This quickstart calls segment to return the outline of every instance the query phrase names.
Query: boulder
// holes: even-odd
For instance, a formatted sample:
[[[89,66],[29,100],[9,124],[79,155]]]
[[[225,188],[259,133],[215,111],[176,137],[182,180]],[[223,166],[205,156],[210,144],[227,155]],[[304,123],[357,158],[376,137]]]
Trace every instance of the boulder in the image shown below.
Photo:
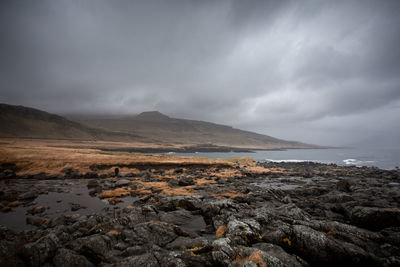
[[[364,207],[355,207],[351,213],[350,219],[352,224],[368,229],[375,231],[378,231],[388,227],[396,227],[400,226],[400,210],[391,208]]]
[[[298,256],[289,254],[279,246],[273,244],[267,243],[258,243],[254,245],[253,246],[253,247],[265,252],[269,255],[276,258],[285,266],[301,267],[302,266],[307,265],[304,260],[300,259]]]
[[[126,186],[130,184],[131,183],[130,180],[124,179],[119,179],[119,180],[115,182],[115,186],[119,187],[122,186]]]
[[[194,185],[195,183],[193,179],[194,178],[183,176],[178,179],[178,185],[181,186],[185,186]]]
[[[42,266],[46,262],[53,258],[57,250],[60,245],[59,240],[55,234],[51,233],[39,239],[33,243],[29,243],[23,246],[23,255],[26,260],[30,266]]]
[[[355,266],[376,266],[376,259],[370,255],[363,249],[351,243],[329,237],[323,233],[315,230],[307,226],[301,225],[295,225],[291,227],[290,232],[286,232],[287,235],[277,241],[277,245],[284,247],[286,251],[291,251],[305,259],[311,263],[317,265],[324,265],[335,266],[341,264],[345,264]]]
[[[90,236],[79,238],[71,243],[71,248],[78,253],[83,255],[87,258],[92,262],[96,264],[107,258],[112,247],[113,243],[110,237],[105,235],[95,234]]]
[[[26,266],[26,262],[25,264],[18,256],[18,245],[12,242],[2,239],[4,240],[0,240],[0,266],[5,267],[21,267]]]
[[[150,221],[145,223],[141,223],[134,226],[134,235],[129,238],[132,244],[136,245],[140,245],[148,243],[156,244],[158,246],[163,247],[168,244],[175,240],[179,236],[175,233],[175,229],[172,225],[162,222],[158,221]]]
[[[86,257],[82,256],[71,250],[63,248],[59,249],[58,249],[56,254],[53,260],[54,265],[58,267],[74,267],[72,266],[81,267],[90,267],[94,266]]]
[[[259,234],[260,226],[258,222],[252,219],[247,219],[240,221],[235,219],[228,222],[227,226],[226,237],[238,244],[243,245],[247,245],[254,242],[258,241],[263,237]]]
[[[116,266],[124,267],[139,266],[160,266],[159,262],[158,261],[154,256],[152,253],[145,253],[145,254],[128,257],[117,263]]]
[[[95,187],[99,186],[99,184],[97,180],[92,180],[94,179],[90,180],[89,179],[87,186],[89,188],[97,188]]]
[[[168,223],[173,224],[180,226],[188,223],[193,220],[194,216],[189,211],[182,209],[178,210],[165,213],[160,216],[160,220],[161,220]]]

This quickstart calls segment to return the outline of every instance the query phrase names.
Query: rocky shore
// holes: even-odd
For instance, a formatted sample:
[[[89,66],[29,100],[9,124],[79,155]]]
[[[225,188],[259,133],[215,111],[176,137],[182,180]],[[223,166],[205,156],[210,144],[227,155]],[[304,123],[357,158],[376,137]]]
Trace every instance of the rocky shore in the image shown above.
[[[400,170],[387,171],[373,168],[343,167],[314,163],[258,163],[253,166],[238,165],[234,166],[206,167],[198,165],[179,167],[164,166],[145,168],[111,166],[107,173],[101,173],[95,168],[86,174],[72,169],[64,169],[61,175],[49,175],[45,173],[17,175],[12,165],[3,165],[0,174],[0,266],[253,266],[400,266]]]

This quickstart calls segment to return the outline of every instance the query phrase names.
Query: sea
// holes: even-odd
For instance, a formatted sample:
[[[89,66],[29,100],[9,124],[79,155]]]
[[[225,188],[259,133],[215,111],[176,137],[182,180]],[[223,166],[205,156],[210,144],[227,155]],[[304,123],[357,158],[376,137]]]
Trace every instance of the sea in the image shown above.
[[[332,149],[294,149],[282,150],[254,151],[253,153],[241,152],[213,152],[205,153],[201,152],[189,153],[177,153],[169,152],[168,154],[187,156],[195,156],[211,158],[250,157],[259,162],[303,162],[307,161],[331,164],[332,163],[344,166],[350,166],[352,165],[360,167],[364,166],[373,167],[377,167],[382,169],[391,170],[400,167],[400,149],[384,149],[350,148],[334,148]]]

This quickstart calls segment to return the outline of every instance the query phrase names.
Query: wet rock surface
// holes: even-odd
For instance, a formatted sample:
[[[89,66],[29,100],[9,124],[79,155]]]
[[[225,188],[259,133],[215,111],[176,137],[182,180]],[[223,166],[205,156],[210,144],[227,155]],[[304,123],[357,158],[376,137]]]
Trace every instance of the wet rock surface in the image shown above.
[[[87,175],[66,168],[61,176],[10,175],[0,181],[0,204],[3,211],[0,215],[0,266],[339,266],[400,266],[400,182],[398,170],[388,171],[372,168],[343,167],[313,163],[258,163],[258,166],[223,168],[185,168],[158,170],[143,170],[126,174],[121,169],[117,175],[113,168],[109,175],[99,175],[94,171]]]

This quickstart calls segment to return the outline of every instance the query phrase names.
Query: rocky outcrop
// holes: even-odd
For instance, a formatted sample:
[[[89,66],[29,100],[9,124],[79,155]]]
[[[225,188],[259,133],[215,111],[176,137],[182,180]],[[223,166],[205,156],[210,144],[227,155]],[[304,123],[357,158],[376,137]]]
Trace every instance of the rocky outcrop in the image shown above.
[[[17,179],[14,184],[0,184],[1,206],[10,208],[10,212],[1,214],[7,217],[15,211],[25,210],[31,213],[22,219],[29,221],[30,230],[18,231],[0,226],[0,266],[339,266],[398,266],[400,262],[400,222],[399,217],[400,185],[395,172],[378,171],[373,168],[339,168],[335,166],[305,163],[276,165],[268,163],[269,172],[260,164],[261,171],[255,172],[243,167],[232,171],[212,169],[178,169],[174,171],[148,170],[145,175],[101,178],[80,182],[74,179],[40,182],[30,179]],[[75,199],[69,203],[68,214],[62,213],[48,216],[54,207],[35,202],[35,196],[53,192],[68,193],[68,186],[75,188],[79,184],[89,193],[96,189],[90,201],[97,200],[107,207],[96,213],[90,213],[90,209],[70,209],[75,205],[84,206]],[[124,192],[118,205],[112,206],[98,199],[101,192],[118,190]],[[279,166],[279,170],[270,170],[274,166]],[[224,177],[223,172],[231,173]]]

